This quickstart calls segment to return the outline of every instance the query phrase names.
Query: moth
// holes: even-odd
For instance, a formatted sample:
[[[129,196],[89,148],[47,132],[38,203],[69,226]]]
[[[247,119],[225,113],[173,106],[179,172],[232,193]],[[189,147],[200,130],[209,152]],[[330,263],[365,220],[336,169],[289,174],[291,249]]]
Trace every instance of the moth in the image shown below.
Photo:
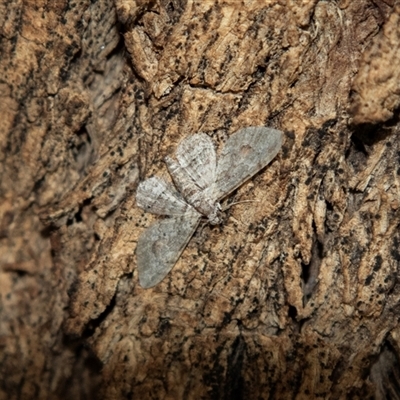
[[[222,150],[218,160],[212,139],[204,133],[194,134],[181,141],[176,150],[176,159],[167,156],[165,161],[176,189],[170,184],[156,176],[147,179],[139,184],[136,196],[137,205],[149,213],[171,216],[156,222],[141,234],[138,241],[136,251],[138,272],[140,285],[144,288],[149,288],[161,282],[174,266],[197,227],[201,218],[205,216],[211,224],[220,224],[221,200],[267,165],[278,153],[282,145],[282,131],[264,127],[247,127],[236,132],[230,136]]]

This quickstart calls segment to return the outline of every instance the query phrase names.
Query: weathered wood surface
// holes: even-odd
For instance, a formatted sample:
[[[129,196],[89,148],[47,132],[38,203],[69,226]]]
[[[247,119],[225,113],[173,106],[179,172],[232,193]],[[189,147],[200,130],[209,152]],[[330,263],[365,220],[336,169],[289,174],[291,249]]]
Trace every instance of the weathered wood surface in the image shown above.
[[[138,1],[81,1],[70,3],[62,1],[0,2],[0,110],[1,114],[0,213],[0,399],[130,398],[140,399],[395,398],[400,397],[399,360],[400,353],[399,204],[400,5],[393,0],[327,1]],[[202,130],[220,143],[239,127],[268,125],[285,131],[285,146],[272,164],[229,197],[228,201],[257,200],[230,208],[221,226],[199,229],[168,277],[156,288],[144,290],[138,284],[134,250],[139,235],[155,218],[136,207],[134,193],[140,178],[166,172],[162,157],[173,152],[180,139]]]

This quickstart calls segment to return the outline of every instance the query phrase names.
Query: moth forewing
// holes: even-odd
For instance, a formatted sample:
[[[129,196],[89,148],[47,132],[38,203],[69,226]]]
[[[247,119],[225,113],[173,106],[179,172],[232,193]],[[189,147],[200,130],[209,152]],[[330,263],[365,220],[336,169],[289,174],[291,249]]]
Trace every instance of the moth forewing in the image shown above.
[[[176,152],[176,158],[178,162],[185,171],[187,176],[195,183],[198,188],[202,189],[206,189],[215,182],[217,159],[214,144],[211,138],[204,133],[199,133],[190,136],[183,140],[179,145]]]
[[[214,221],[216,214],[216,205],[210,192],[210,188],[214,187],[216,175],[216,154],[213,142],[210,137],[203,133],[199,133],[191,136],[183,140],[179,145],[176,154],[176,161],[171,157],[166,157],[165,161],[168,169],[176,186],[186,201],[202,214],[208,217],[210,221]]]
[[[190,207],[178,193],[174,192],[171,186],[166,182],[160,178],[156,177],[151,177],[140,183],[137,190],[136,197],[137,205],[148,212],[159,215],[181,216],[187,213]]]

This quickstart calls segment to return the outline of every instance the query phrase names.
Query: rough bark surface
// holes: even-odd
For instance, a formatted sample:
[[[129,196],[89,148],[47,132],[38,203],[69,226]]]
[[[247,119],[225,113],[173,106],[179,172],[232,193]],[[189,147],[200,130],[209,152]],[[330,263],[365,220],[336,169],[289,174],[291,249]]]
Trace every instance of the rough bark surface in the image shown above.
[[[196,1],[192,0],[23,1],[0,1],[0,198],[0,399],[288,399],[400,398],[400,336],[399,225],[400,167],[399,115],[400,5],[395,0],[323,1]],[[138,182],[148,176],[167,172],[163,160],[185,136],[202,130],[220,144],[239,127],[267,125],[285,131],[284,147],[273,163],[229,196],[228,201],[257,200],[229,208],[221,226],[199,228],[166,280],[147,291],[138,285],[135,246],[140,233],[157,218],[137,208],[134,196]]]

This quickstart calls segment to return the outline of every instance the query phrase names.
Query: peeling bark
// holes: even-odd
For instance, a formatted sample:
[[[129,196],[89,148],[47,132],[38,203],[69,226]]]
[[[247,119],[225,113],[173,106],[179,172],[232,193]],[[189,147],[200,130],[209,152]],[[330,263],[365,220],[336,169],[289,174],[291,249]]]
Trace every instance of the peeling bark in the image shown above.
[[[0,399],[128,398],[133,399],[395,398],[399,397],[400,314],[399,253],[399,102],[400,7],[397,1],[219,2],[123,0],[92,2],[83,0],[76,2],[1,2],[0,109],[1,113],[0,168]],[[136,206],[134,196],[139,181],[153,174],[167,173],[163,161],[187,135],[203,131],[220,144],[240,127],[266,125],[285,131],[284,147],[271,165],[230,195],[226,201],[256,200],[227,209],[222,225],[199,228],[169,275],[155,288],[144,290],[138,285],[135,248],[140,233],[156,219]]]

